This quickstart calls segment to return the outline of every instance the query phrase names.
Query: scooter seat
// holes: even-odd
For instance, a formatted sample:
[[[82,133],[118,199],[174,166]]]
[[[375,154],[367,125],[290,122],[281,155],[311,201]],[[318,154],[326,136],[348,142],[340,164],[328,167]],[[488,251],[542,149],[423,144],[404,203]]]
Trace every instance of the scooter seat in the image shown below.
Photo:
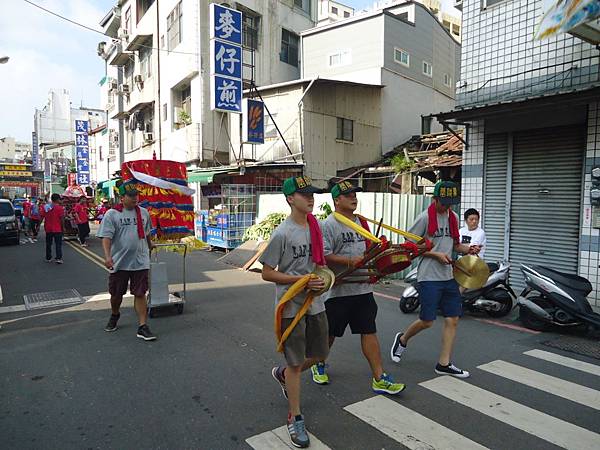
[[[487,265],[489,269],[490,273],[498,271],[500,266],[496,263],[487,263]]]
[[[546,276],[552,279],[556,282],[565,286],[569,289],[577,291],[585,297],[593,290],[591,283],[586,279],[577,275],[568,273],[560,272],[554,269],[541,266],[533,266],[534,270],[541,274]]]

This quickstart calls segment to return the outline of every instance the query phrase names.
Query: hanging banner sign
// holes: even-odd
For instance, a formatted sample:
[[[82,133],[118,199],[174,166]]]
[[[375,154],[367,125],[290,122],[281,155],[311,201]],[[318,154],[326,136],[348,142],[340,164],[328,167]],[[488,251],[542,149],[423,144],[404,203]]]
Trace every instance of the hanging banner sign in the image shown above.
[[[253,144],[264,144],[264,103],[260,101],[251,99],[244,99],[242,106],[242,142]]]
[[[210,76],[211,110],[242,114],[242,92],[243,88],[242,79],[243,58],[242,53],[242,12],[213,3],[210,3]]]
[[[581,25],[600,17],[600,2],[597,0],[543,0],[541,5],[542,13],[541,18],[536,28],[534,36],[534,40],[540,40],[568,32]]]
[[[85,186],[90,184],[89,150],[89,138],[88,134],[89,128],[89,122],[84,120],[75,120],[75,133],[76,155],[76,167],[77,171],[76,175],[76,184]],[[73,185],[69,181],[69,186]]]

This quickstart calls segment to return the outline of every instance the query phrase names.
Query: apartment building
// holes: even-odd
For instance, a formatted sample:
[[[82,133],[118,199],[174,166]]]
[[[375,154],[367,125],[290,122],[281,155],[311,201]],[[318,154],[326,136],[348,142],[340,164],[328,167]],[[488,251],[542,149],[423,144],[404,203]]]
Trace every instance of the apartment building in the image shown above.
[[[102,86],[109,115],[108,136],[116,136],[120,153],[118,160],[148,159],[154,157],[186,162],[189,167],[206,167],[229,162],[231,132],[227,114],[210,110],[209,23],[209,1],[181,0],[120,0],[100,23],[109,39],[101,55],[109,65],[106,81]],[[283,82],[300,78],[300,55],[299,50],[300,32],[315,25],[317,18],[316,0],[283,0],[277,1],[244,0],[227,3],[231,7],[243,12],[243,77],[245,87]]]

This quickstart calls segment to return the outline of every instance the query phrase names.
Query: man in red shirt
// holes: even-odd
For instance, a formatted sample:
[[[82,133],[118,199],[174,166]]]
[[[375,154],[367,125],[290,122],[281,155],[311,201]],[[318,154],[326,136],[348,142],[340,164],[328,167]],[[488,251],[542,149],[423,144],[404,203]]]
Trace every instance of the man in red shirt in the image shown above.
[[[55,262],[59,264],[63,264],[62,255],[63,221],[65,213],[64,209],[60,204],[60,196],[57,194],[52,194],[51,199],[51,203],[45,205],[41,212],[42,218],[46,235],[46,262],[52,262],[52,243],[54,240],[56,256]]]
[[[22,205],[23,209],[23,215],[24,231],[26,235],[29,235],[30,225],[30,218],[31,208],[32,204],[29,196],[26,196],[25,200]]]
[[[86,240],[90,233],[89,221],[88,216],[87,200],[85,196],[82,196],[74,207],[75,220],[78,227],[79,239],[80,243],[82,247],[87,247]]]

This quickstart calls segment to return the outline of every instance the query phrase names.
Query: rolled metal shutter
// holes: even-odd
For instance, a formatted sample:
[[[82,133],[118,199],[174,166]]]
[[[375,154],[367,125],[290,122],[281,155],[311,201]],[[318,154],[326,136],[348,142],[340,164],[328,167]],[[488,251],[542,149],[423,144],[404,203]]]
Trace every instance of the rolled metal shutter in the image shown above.
[[[580,228],[580,218],[583,157],[585,153],[586,129],[580,125],[530,130],[514,133],[513,144],[510,239],[511,282],[518,288],[524,287],[522,274],[519,268],[520,263],[544,265],[562,271],[576,274],[578,266],[578,248]]]
[[[482,213],[482,227],[486,233],[487,243],[485,253],[485,258],[489,263],[504,260],[505,225],[506,219],[507,172],[508,150],[508,137],[507,133],[485,135],[484,205],[484,209]]]

